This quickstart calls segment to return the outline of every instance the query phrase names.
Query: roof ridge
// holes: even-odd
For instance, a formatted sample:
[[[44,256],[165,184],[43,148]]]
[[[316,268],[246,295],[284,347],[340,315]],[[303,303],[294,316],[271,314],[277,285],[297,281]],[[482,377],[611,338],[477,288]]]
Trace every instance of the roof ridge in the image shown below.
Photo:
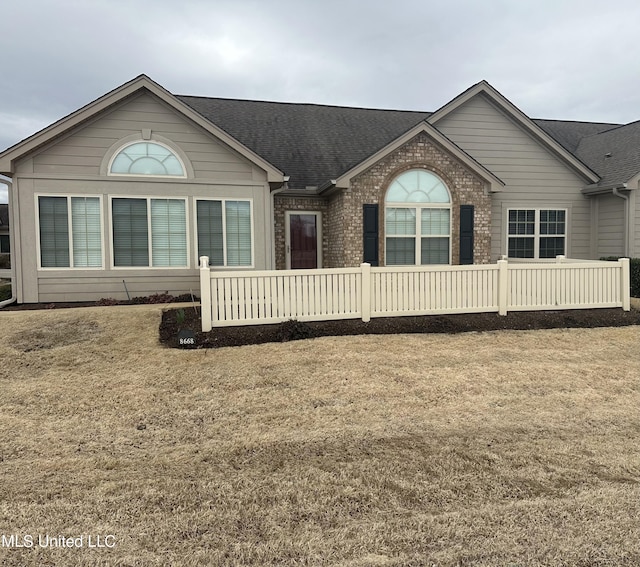
[[[191,98],[207,100],[214,100],[225,101],[257,103],[269,104],[287,106],[299,106],[314,107],[333,108],[351,110],[367,110],[387,112],[395,112],[421,114],[432,114],[433,111],[386,108],[376,108],[360,106],[356,106],[320,103],[295,102],[262,100],[256,99],[247,99],[231,97],[212,97],[197,95],[173,95],[179,98]]]
[[[559,122],[568,123],[585,124],[606,125],[610,125],[615,127],[624,126],[627,124],[623,124],[616,122],[611,122],[589,121],[583,120],[561,119],[537,118],[533,118],[530,120],[537,121]]]
[[[597,133],[598,134],[603,134],[612,132],[616,130],[617,130],[640,123],[640,119],[624,124],[620,124],[610,129]],[[597,134],[593,134],[589,136],[592,136]]]

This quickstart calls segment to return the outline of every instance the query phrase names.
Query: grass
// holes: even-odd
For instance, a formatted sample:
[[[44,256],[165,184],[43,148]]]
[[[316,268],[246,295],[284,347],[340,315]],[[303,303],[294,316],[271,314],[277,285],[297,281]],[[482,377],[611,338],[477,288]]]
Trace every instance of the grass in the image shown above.
[[[182,351],[160,347],[157,338],[161,306],[139,306],[0,313],[0,535],[34,535],[33,548],[0,548],[0,564],[9,566],[276,565],[414,566],[640,565],[640,468],[638,408],[640,404],[640,327],[423,335],[341,337],[213,350]],[[37,535],[115,536],[115,548],[39,548]]]

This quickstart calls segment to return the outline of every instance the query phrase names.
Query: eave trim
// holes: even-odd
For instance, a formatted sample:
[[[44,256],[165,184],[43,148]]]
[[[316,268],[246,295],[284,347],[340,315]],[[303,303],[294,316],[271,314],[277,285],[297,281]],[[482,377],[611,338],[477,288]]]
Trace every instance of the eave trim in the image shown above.
[[[146,75],[139,76],[104,95],[9,148],[0,154],[0,170],[4,175],[11,176],[15,171],[14,166],[15,162],[56,138],[63,135],[72,129],[93,118],[108,108],[141,90],[146,90],[155,95],[169,105],[175,110],[197,124],[250,161],[265,171],[269,182],[282,182],[284,173],[180,100]]]

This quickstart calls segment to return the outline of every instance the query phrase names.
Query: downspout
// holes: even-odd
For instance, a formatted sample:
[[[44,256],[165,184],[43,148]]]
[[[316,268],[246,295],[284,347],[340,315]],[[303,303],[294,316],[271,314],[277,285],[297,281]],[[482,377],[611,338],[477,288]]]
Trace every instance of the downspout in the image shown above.
[[[629,257],[629,196],[620,193],[620,188],[615,187],[611,190],[613,195],[622,199],[625,201],[624,206],[624,224],[623,228],[624,240],[624,250],[623,257]]]
[[[284,176],[283,179],[284,180],[283,185],[279,188],[271,191],[270,198],[270,217],[271,231],[271,269],[276,269],[276,253],[275,246],[276,248],[275,225],[275,195],[282,192],[288,188],[288,182],[291,176]]]
[[[11,265],[11,275],[10,279],[11,283],[11,290],[12,296],[8,299],[0,302],[0,309],[15,302],[17,300],[16,289],[16,270],[15,249],[14,235],[16,226],[13,216],[13,183],[7,179],[3,178],[0,178],[0,184],[5,184],[8,188],[8,204],[9,226],[9,235],[11,255],[12,256]]]

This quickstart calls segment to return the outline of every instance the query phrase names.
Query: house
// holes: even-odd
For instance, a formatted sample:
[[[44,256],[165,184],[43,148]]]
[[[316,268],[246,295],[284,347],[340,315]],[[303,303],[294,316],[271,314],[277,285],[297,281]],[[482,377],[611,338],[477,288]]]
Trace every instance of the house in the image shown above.
[[[547,259],[560,254],[584,259],[610,255],[640,256],[640,201],[637,197],[640,174],[640,123],[626,125],[531,119],[485,81],[478,83],[432,113],[222,99],[174,95],[143,74],[1,153],[0,173],[13,179],[9,200],[17,222],[13,228],[18,302],[80,301],[125,296],[125,286],[133,296],[165,291],[176,294],[198,289],[198,257],[206,255],[217,270],[251,270],[356,266],[364,261],[379,265],[488,263],[501,257]]]
[[[9,221],[9,217],[8,204],[0,204],[0,254],[6,254],[10,253]]]

